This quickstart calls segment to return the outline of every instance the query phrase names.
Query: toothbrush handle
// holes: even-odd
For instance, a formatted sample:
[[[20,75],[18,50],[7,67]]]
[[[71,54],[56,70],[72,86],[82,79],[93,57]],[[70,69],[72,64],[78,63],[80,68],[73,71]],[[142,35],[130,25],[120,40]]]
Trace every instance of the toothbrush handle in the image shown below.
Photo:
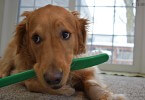
[[[20,73],[14,74],[10,76],[5,77],[1,79],[0,80],[0,87],[8,86],[9,85],[23,81],[34,77],[36,76],[34,69],[30,69],[32,70],[28,70]]]
[[[101,64],[107,61],[108,61],[109,57],[106,53],[102,53],[104,54],[94,55],[96,56],[85,57],[77,59],[73,59],[71,66],[71,70],[74,71],[72,70],[77,70],[86,68]]]

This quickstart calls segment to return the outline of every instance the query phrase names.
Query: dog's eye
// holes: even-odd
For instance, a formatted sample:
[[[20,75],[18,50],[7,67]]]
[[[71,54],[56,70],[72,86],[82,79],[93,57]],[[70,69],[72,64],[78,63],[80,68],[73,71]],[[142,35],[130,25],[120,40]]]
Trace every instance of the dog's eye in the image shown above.
[[[67,40],[70,38],[70,33],[66,31],[62,31],[61,35],[62,37],[62,39]]]
[[[33,41],[37,44],[39,44],[41,41],[41,37],[38,35],[34,35],[32,38]]]

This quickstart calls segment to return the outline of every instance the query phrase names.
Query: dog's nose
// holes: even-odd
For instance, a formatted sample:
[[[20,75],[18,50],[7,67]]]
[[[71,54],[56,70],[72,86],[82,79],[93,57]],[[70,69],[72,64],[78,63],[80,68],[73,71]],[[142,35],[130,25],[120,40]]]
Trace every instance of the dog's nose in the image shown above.
[[[61,82],[63,73],[59,71],[54,71],[56,72],[47,72],[44,74],[44,78],[46,82],[50,85],[56,85],[60,83]]]

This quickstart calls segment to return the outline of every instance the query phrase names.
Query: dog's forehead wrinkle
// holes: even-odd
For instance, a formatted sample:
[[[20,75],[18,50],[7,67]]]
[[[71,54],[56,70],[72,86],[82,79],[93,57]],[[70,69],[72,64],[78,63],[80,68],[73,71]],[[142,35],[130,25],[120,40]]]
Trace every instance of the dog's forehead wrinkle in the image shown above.
[[[61,18],[57,17],[59,18],[55,17],[57,18],[53,17],[55,18],[50,19],[52,18],[43,18],[43,20],[38,21],[37,22],[38,18],[37,19],[33,19],[33,20],[30,26],[28,27],[32,27],[33,25],[33,27],[38,29],[41,30],[53,30],[51,29],[56,30],[56,28],[60,28],[58,27],[64,28],[68,27],[72,24],[68,25],[70,24],[66,21],[64,21],[66,20]]]

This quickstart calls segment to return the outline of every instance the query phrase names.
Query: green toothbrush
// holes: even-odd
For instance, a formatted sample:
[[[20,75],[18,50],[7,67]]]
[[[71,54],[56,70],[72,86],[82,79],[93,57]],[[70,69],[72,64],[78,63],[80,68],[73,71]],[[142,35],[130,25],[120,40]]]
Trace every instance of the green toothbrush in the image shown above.
[[[90,67],[96,65],[106,62],[109,58],[110,57],[106,54],[105,53],[101,54],[93,56],[85,57],[81,58],[77,58],[73,59],[71,66],[71,71],[78,70]],[[10,76],[6,77],[0,79],[0,87],[2,87],[10,85],[16,83],[32,78],[36,77],[36,75],[34,69],[30,69],[32,70],[28,70],[20,73],[14,74]]]

